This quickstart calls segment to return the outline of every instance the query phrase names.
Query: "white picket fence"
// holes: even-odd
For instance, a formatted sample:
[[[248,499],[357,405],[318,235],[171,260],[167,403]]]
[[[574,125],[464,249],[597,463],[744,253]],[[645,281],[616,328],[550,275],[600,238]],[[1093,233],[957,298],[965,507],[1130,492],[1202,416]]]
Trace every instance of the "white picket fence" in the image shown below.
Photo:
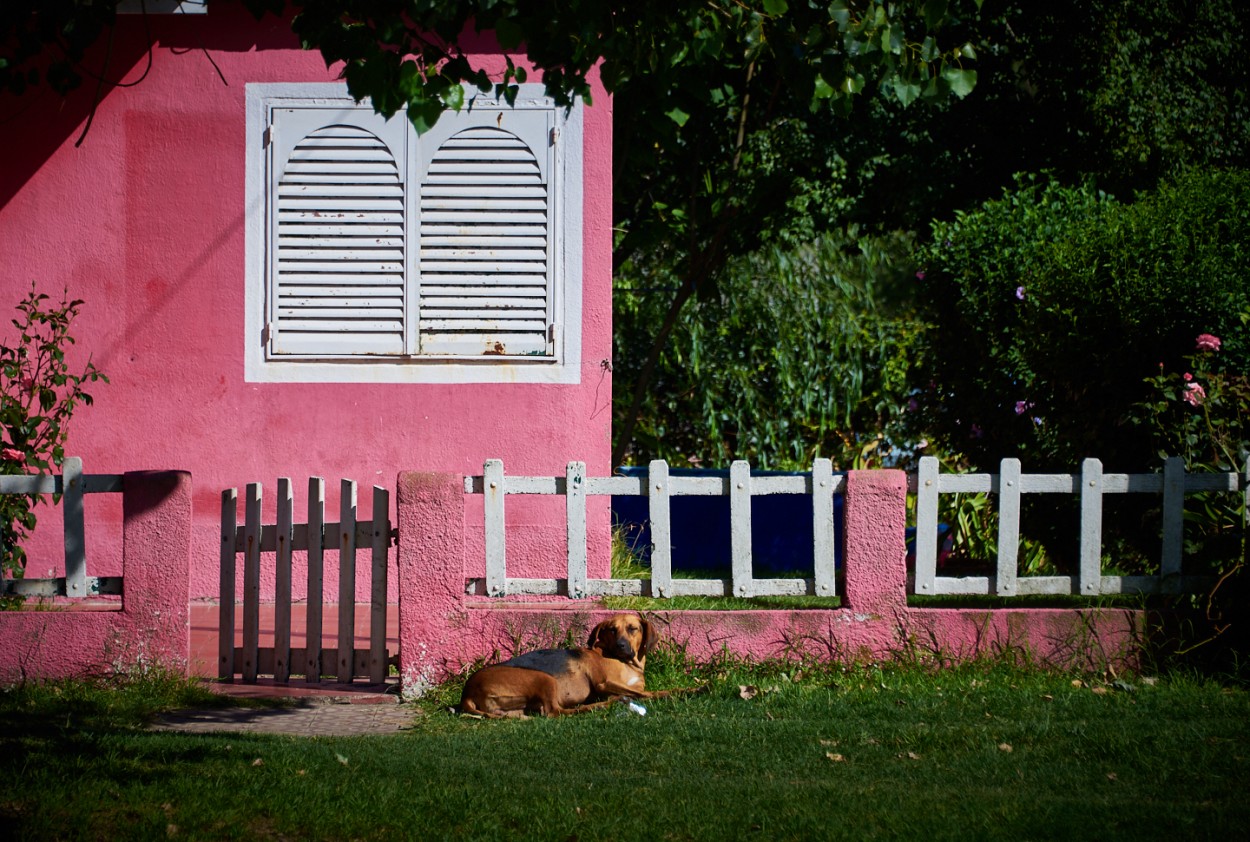
[[[0,579],[0,592],[29,597],[70,597],[75,598],[123,594],[123,577],[88,576],[84,518],[84,495],[92,493],[120,493],[123,489],[123,476],[116,474],[84,475],[81,457],[70,457],[63,460],[61,475],[0,475],[0,494],[60,494],[63,520],[65,577],[43,578]]]
[[[340,683],[350,683],[356,677],[367,677],[372,684],[384,682],[391,658],[386,648],[387,556],[392,534],[389,518],[389,490],[375,486],[373,490],[373,521],[357,521],[357,483],[343,479],[341,484],[340,521],[325,523],[325,482],[316,476],[308,481],[307,523],[295,523],[293,495],[289,478],[278,478],[276,524],[266,525],[261,522],[262,488],[257,482],[246,486],[245,524],[237,525],[237,488],[222,491],[221,565],[219,615],[219,677],[229,681],[238,673],[246,684],[255,682],[259,674],[272,675],[275,681],[287,682],[292,674],[303,674],[309,683],[320,683],[323,674],[335,674]],[[356,649],[354,643],[357,547],[371,547],[370,648]],[[339,560],[337,647],[322,647],[323,619],[324,551],[338,550]],[[292,552],[307,553],[306,647],[291,647]],[[260,648],[261,553],[275,553],[273,647]],[[244,555],[242,647],[235,647],[236,555]]]
[[[836,594],[834,496],[845,491],[845,476],[833,474],[830,460],[817,459],[810,473],[790,476],[752,476],[747,461],[732,462],[728,477],[671,477],[666,461],[651,461],[646,476],[586,477],[583,462],[570,462],[563,477],[506,476],[500,459],[485,462],[483,475],[465,477],[464,492],[484,495],[485,578],[467,580],[468,593],[491,596],[564,594],[573,597],[616,595],[661,597],[687,596],[832,595]],[[1200,589],[1211,580],[1181,575],[1184,494],[1214,491],[1243,492],[1250,517],[1250,462],[1244,475],[1211,473],[1187,474],[1180,459],[1169,459],[1163,474],[1103,474],[1099,460],[1086,459],[1079,474],[1022,474],[1018,459],[1004,459],[999,474],[939,474],[937,459],[925,457],[908,484],[918,497],[914,594],[991,594],[1005,596],[1033,594],[1097,594],[1180,592]],[[651,540],[651,579],[588,579],[586,568],[586,498],[590,495],[638,495],[648,497]],[[813,497],[813,578],[755,579],[752,574],[751,497],[771,494],[804,494]],[[567,579],[516,579],[507,575],[505,498],[515,495],[564,495],[567,515]],[[1046,577],[1018,575],[1020,495],[1026,493],[1079,493],[1081,502],[1079,575]],[[944,493],[988,493],[997,495],[999,522],[997,572],[995,576],[937,577],[938,495]],[[1163,533],[1160,576],[1103,576],[1101,571],[1102,495],[1119,493],[1150,493],[1163,495]],[[674,579],[672,575],[670,499],[686,494],[730,497],[731,579]]]
[[[651,461],[647,476],[586,477],[585,462],[570,462],[563,477],[505,477],[502,460],[487,460],[483,475],[465,477],[465,493],[485,495],[485,579],[469,579],[468,592],[491,596],[564,594],[574,598],[614,595],[652,596],[657,597],[693,596],[836,595],[834,495],[845,491],[845,477],[833,473],[831,460],[816,459],[810,474],[788,476],[752,476],[748,462],[734,461],[727,477],[670,476],[666,461]],[[649,580],[589,579],[586,567],[586,498],[593,495],[631,495],[648,497],[652,544]],[[505,497],[514,494],[563,495],[566,499],[568,552],[567,579],[525,579],[506,576]],[[813,503],[814,570],[811,578],[753,578],[751,546],[751,497],[775,494],[810,495]],[[731,579],[676,579],[672,578],[670,498],[683,495],[728,496],[731,520]]]
[[[1099,459],[1085,459],[1078,474],[1023,474],[1019,459],[1003,459],[998,474],[939,474],[937,458],[923,457],[913,487],[917,496],[915,594],[988,594],[1007,596],[1034,594],[1062,594],[1177,593],[1198,590],[1210,583],[1207,579],[1183,575],[1182,563],[1184,498],[1187,493],[1208,492],[1243,493],[1243,524],[1250,513],[1250,459],[1243,473],[1187,473],[1179,456],[1167,459],[1163,473],[1142,474],[1103,473]],[[938,496],[944,493],[986,493],[996,495],[999,524],[996,573],[992,576],[945,577],[936,575],[938,514]],[[1076,576],[1018,576],[1018,561],[1021,494],[1078,494],[1080,498],[1079,567]],[[1103,495],[1130,493],[1162,495],[1162,534],[1159,576],[1103,576],[1101,568]]]

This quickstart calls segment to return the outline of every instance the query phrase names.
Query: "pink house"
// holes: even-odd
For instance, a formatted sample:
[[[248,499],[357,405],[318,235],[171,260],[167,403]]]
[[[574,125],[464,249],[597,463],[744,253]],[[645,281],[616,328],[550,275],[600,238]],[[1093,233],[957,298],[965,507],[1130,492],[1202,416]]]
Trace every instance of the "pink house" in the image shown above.
[[[0,101],[0,308],[16,304],[35,279],[41,291],[84,299],[73,358],[79,366],[89,355],[110,379],[74,420],[67,453],[82,456],[87,474],[172,469],[189,472],[193,488],[190,599],[216,596],[221,490],[290,476],[299,498],[310,475],[327,478],[329,510],[337,511],[339,478],[360,482],[360,519],[372,518],[369,485],[392,487],[401,469],[480,475],[485,459],[501,457],[514,473],[561,474],[570,459],[586,461],[591,475],[609,474],[611,377],[611,100],[598,88],[593,107],[555,108],[538,85],[523,86],[514,108],[471,90],[463,108],[420,137],[401,115],[389,121],[353,102],[317,53],[302,51],[285,21],[270,17],[259,23],[240,6],[214,3],[207,13],[120,17],[107,75],[128,86],[106,87],[93,116],[91,80],[65,100],[45,88]],[[522,576],[528,559],[562,559],[564,535],[555,500],[511,507],[509,540]],[[87,564],[93,577],[121,574],[120,502],[97,495],[87,500]],[[57,516],[45,508],[46,523],[31,550],[30,576],[64,575]],[[591,569],[606,575],[608,511],[604,504],[592,509]],[[469,50],[501,77],[506,58],[488,37],[473,35]],[[103,44],[89,65],[103,66]],[[264,518],[273,522],[272,494]]]

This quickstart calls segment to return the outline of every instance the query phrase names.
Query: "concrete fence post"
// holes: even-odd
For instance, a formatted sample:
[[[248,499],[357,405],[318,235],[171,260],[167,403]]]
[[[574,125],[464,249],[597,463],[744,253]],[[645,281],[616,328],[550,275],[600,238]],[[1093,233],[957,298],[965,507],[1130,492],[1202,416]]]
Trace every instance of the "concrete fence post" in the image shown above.
[[[402,472],[397,478],[398,574],[400,654],[401,678],[406,685],[443,678],[442,659],[454,646],[452,622],[465,610],[464,565],[464,489],[462,476],[446,473]]]
[[[181,471],[137,471],[125,473],[123,485],[123,561],[124,589],[122,618],[127,631],[118,642],[121,649],[118,655],[130,667],[143,667],[149,658],[187,670],[190,654],[189,582],[191,562],[192,484],[190,472]]]
[[[886,617],[906,609],[906,474],[898,470],[861,470],[847,472],[844,502],[845,595],[848,609]]]

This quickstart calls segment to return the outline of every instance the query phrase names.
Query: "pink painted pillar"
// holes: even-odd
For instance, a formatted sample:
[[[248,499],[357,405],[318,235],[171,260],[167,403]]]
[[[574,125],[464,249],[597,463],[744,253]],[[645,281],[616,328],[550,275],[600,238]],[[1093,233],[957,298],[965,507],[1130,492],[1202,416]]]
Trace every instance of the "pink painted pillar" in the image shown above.
[[[397,478],[398,576],[400,658],[401,679],[407,684],[421,676],[432,681],[442,677],[443,668],[434,666],[454,644],[452,622],[458,616],[463,616],[465,605],[464,576],[464,501],[463,478],[458,475],[443,473],[401,472]]]
[[[844,506],[845,573],[845,592],[847,607],[855,611],[878,615],[893,614],[906,608],[906,474],[897,470],[860,470],[847,473]]]
[[[139,471],[125,473],[123,488],[123,561],[124,589],[122,618],[126,631],[119,640],[123,658],[136,659],[146,655],[186,670],[190,654],[189,577],[191,560],[192,486],[190,473],[181,471]]]

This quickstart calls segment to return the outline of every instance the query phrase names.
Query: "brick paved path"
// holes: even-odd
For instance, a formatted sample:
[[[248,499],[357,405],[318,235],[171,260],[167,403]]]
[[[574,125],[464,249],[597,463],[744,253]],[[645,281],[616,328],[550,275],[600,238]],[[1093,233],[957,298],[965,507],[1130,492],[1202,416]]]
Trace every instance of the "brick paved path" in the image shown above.
[[[294,706],[278,708],[243,708],[239,707],[173,711],[160,715],[150,726],[155,730],[197,733],[222,733],[229,732],[275,734],[306,736],[347,736],[395,734],[411,726],[415,718],[422,714],[410,707],[391,702],[352,704],[334,698],[299,699]]]

